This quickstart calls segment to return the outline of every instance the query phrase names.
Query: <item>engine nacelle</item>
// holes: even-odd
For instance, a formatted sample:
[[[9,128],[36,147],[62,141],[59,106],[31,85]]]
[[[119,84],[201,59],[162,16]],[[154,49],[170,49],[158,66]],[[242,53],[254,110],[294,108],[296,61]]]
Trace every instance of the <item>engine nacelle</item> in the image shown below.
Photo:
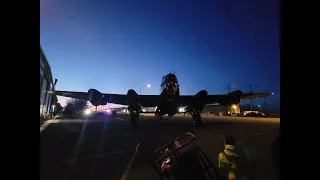
[[[220,100],[219,104],[222,106],[224,106],[234,104],[239,104],[240,102],[240,100],[243,94],[242,91],[238,90],[231,92],[224,98]]]
[[[242,91],[238,90],[234,91],[233,91],[228,94],[232,96],[235,97],[236,97],[240,99],[243,94]]]
[[[198,112],[198,113],[202,111],[204,107],[205,103],[205,100],[208,94],[206,90],[202,90],[198,92],[193,98],[190,104],[186,106],[186,112]]]
[[[107,98],[103,96],[104,95],[97,90],[95,89],[89,89],[88,91],[89,101],[90,101],[92,105],[97,106],[102,105],[106,105],[107,103]]]
[[[129,89],[127,93],[128,106],[128,110],[131,112],[134,111],[139,112],[143,111],[141,109],[141,106],[139,100],[139,96],[133,89]]]

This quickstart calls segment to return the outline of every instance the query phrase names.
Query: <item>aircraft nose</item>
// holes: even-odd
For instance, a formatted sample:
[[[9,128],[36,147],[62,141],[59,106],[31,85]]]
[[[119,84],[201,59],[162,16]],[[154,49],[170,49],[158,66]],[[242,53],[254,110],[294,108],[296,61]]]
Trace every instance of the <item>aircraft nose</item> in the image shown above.
[[[177,86],[174,85],[176,84],[169,84],[167,87],[168,94],[172,95],[176,95],[175,94],[177,91]]]

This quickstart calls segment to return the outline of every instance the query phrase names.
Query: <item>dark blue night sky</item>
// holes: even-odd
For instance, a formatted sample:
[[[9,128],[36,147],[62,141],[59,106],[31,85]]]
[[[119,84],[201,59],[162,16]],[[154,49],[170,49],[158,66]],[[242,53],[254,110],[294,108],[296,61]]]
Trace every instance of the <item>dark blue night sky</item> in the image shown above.
[[[268,103],[275,105],[280,105],[280,58],[279,35],[279,5],[277,0],[166,0],[159,1],[149,0],[106,0],[102,1],[94,0],[41,0],[41,17],[40,21],[41,45],[51,66],[53,77],[59,79],[56,90],[81,91],[85,92],[90,88],[95,88],[104,93],[126,93],[128,89],[133,88],[138,92],[142,84],[150,83],[152,88],[144,88],[141,94],[159,94],[161,77],[170,71],[175,72],[179,81],[182,94],[194,94],[204,88],[210,93],[228,93],[228,84],[232,84],[234,88],[248,92],[250,83],[256,93],[266,90],[276,93],[268,99]],[[254,100],[255,105],[264,101],[260,100]],[[63,103],[64,99],[59,97],[59,101]]]

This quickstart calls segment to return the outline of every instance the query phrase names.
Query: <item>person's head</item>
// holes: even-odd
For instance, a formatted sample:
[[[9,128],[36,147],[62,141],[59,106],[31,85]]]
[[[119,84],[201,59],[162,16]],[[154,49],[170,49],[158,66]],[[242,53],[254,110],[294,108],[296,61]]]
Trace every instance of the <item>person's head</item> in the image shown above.
[[[229,145],[230,145],[234,146],[236,143],[236,141],[234,137],[229,135],[227,136],[225,136],[224,139],[224,146]]]
[[[224,139],[224,149],[225,147],[224,151],[227,155],[236,156],[237,156],[234,151],[235,151],[234,146],[236,143],[236,141],[234,137],[230,136],[225,136]]]

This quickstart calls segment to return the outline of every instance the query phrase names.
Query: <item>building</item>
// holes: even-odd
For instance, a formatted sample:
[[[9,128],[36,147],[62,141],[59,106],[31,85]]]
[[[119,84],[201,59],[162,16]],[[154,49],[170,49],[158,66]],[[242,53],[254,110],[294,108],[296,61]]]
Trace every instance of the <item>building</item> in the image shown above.
[[[217,105],[209,105],[205,106],[202,112],[205,113],[210,112],[208,113],[219,115],[231,115],[235,114],[239,115],[241,113],[239,104],[234,104],[232,105],[221,106]]]
[[[46,114],[49,114],[54,108],[54,106],[57,102],[57,97],[48,93],[48,90],[53,90],[54,83],[53,80],[51,72],[51,69],[46,57],[40,45],[40,118],[46,118]]]

